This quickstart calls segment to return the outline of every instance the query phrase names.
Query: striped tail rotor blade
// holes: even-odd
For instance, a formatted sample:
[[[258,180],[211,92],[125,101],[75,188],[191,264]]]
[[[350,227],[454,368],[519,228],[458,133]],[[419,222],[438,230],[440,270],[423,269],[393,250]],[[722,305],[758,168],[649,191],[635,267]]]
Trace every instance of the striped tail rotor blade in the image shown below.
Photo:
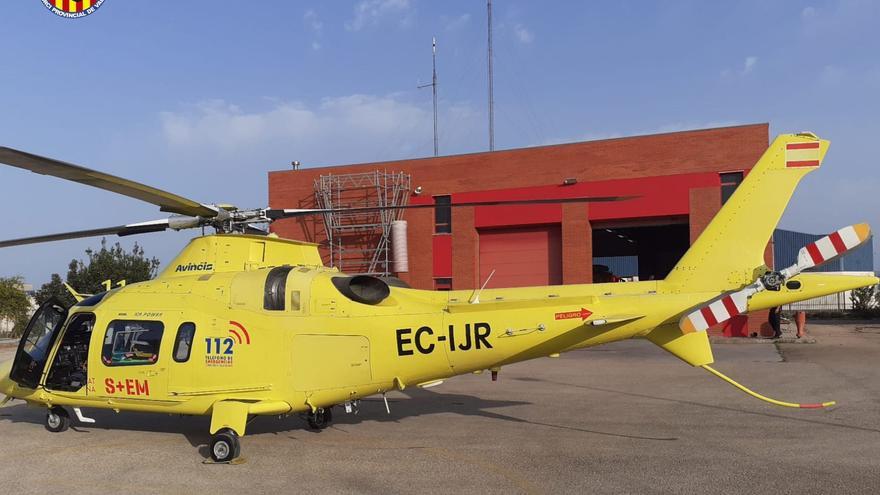
[[[797,264],[785,271],[788,278],[802,271],[822,264],[841,255],[865,242],[870,236],[871,232],[869,224],[863,223],[845,227],[814,242],[804,247],[799,251]]]
[[[849,251],[865,242],[871,235],[869,224],[863,223],[845,227],[806,246],[799,251],[797,263],[780,272],[784,281],[804,270],[818,266]],[[735,292],[725,294],[681,318],[679,325],[684,334],[699,331],[704,331],[713,326],[724,322],[747,311],[749,297],[766,289],[764,283],[760,280],[753,284]]]
[[[735,316],[747,312],[748,298],[762,289],[763,285],[751,285],[739,291],[725,294],[706,305],[682,317],[679,324],[681,330],[684,334],[700,331],[705,331],[710,327],[727,321]]]

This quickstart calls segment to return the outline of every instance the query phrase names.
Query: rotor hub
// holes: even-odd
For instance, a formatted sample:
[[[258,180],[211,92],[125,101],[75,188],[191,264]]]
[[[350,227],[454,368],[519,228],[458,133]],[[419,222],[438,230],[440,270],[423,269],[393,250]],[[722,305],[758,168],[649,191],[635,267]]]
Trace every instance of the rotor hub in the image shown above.
[[[785,277],[781,273],[777,271],[772,271],[764,274],[761,278],[761,282],[767,290],[774,291],[779,291],[782,285],[785,281]]]

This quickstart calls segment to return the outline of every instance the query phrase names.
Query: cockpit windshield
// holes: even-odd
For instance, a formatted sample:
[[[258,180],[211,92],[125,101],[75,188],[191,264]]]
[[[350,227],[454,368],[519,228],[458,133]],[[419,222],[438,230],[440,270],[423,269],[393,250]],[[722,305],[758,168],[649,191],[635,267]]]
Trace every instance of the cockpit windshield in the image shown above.
[[[50,300],[38,309],[31,319],[23,336],[9,377],[23,387],[35,389],[38,385],[50,351],[59,331],[67,316],[67,310],[58,301]]]

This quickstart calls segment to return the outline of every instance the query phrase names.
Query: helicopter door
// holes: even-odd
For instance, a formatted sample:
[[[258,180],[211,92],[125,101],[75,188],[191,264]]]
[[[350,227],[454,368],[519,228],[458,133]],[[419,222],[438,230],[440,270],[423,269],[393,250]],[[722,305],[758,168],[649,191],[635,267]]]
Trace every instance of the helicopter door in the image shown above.
[[[101,328],[96,329],[102,336],[100,355],[101,364],[89,370],[89,378],[95,378],[97,395],[115,399],[138,400],[161,400],[167,396],[167,358],[162,357],[161,349],[164,339],[165,323],[160,320],[117,319],[109,322],[105,329]]]
[[[169,363],[169,392],[173,395],[192,390],[199,381],[201,370],[196,360],[190,360],[191,356],[198,353],[198,349],[194,354],[193,348],[197,345],[196,341],[197,325],[191,321],[184,321],[171,332],[169,339],[173,338],[171,353],[172,363]]]
[[[48,371],[44,385],[47,390],[69,392],[78,392],[85,394],[94,390],[93,383],[89,383],[88,370],[88,361],[89,349],[96,318],[94,313],[77,313],[70,317],[61,336],[61,340],[51,366]],[[86,388],[87,383],[91,386]]]
[[[30,389],[36,389],[40,381],[52,348],[63,324],[67,316],[68,310],[58,300],[52,299],[42,305],[35,313],[28,324],[20,342],[10,373],[10,379],[22,387]]]

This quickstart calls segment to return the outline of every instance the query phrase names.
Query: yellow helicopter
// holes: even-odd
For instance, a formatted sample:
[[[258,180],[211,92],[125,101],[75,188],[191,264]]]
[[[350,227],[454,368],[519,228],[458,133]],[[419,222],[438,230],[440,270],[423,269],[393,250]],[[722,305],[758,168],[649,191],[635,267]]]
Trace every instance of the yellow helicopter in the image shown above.
[[[834,403],[796,404],[763,397],[712,369],[713,357],[706,329],[736,315],[879,283],[876,277],[802,272],[862,244],[871,234],[866,223],[843,228],[801,249],[796,265],[775,272],[763,263],[763,251],[799,180],[820,165],[830,143],[806,132],[777,137],[722,209],[665,279],[639,282],[437,292],[407,288],[398,281],[365,275],[348,275],[323,265],[317,245],[268,235],[253,225],[337,210],[275,209],[240,210],[230,206],[202,204],[155,188],[71,164],[1,147],[0,162],[39,173],[63,178],[146,201],[176,215],[162,220],[0,242],[0,247],[107,234],[125,235],[210,226],[219,233],[194,238],[156,279],[88,296],[76,294],[78,302],[69,309],[52,300],[38,309],[26,329],[13,361],[0,365],[0,394],[47,408],[46,428],[57,433],[70,425],[69,407],[81,422],[90,422],[80,408],[211,416],[211,457],[219,463],[237,459],[249,419],[256,415],[306,414],[310,426],[319,430],[331,424],[333,406],[355,407],[360,398],[410,387],[430,387],[456,375],[490,370],[494,379],[503,365],[631,338],[644,338],[691,365],[703,368],[753,396],[782,406],[820,408]],[[626,198],[577,198],[562,201],[612,201]],[[491,203],[460,203],[452,207],[484,205]]]

